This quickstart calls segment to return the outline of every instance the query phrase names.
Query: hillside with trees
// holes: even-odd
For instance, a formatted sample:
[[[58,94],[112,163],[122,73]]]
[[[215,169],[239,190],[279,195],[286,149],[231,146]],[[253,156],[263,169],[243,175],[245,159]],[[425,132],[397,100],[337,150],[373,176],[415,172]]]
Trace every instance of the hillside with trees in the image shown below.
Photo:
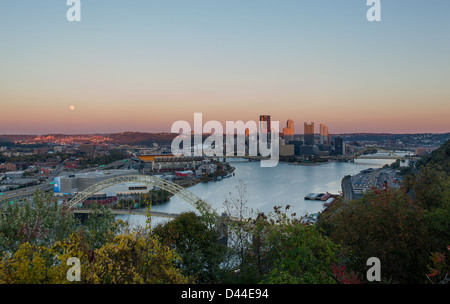
[[[366,267],[365,262],[371,256],[379,257],[383,266],[383,283],[418,283],[443,282],[449,273],[450,239],[450,173],[449,169],[450,149],[450,141],[417,163],[417,168],[405,177],[404,186],[398,190],[389,189],[375,190],[354,201],[339,200],[328,210],[320,216],[317,226],[337,244],[341,245],[347,251],[348,267],[361,274]]]

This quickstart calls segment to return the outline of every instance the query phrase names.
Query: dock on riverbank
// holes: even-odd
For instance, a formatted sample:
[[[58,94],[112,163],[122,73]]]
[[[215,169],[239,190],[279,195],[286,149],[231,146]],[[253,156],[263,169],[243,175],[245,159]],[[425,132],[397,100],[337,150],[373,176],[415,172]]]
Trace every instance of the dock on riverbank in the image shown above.
[[[339,196],[338,194],[331,194],[327,192],[328,193],[311,193],[304,197],[305,200],[314,200],[325,201],[332,197],[335,198]]]

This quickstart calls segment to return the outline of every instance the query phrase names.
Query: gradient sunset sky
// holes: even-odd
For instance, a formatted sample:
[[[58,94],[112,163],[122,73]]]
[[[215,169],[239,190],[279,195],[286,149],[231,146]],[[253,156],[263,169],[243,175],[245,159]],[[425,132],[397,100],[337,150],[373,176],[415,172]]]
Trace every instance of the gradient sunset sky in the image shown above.
[[[283,127],[288,119],[294,119],[296,133],[303,133],[303,123],[314,121],[318,132],[320,123],[326,123],[331,133],[374,132],[401,133],[450,132],[450,0],[382,0],[381,22],[368,22],[366,0],[175,0],[81,0],[81,22],[68,22],[66,0],[1,0],[0,7],[0,134],[99,133],[130,131],[169,132],[173,121],[184,120],[192,122],[195,112],[203,112],[203,120],[238,121],[258,120],[259,115],[268,114]]]

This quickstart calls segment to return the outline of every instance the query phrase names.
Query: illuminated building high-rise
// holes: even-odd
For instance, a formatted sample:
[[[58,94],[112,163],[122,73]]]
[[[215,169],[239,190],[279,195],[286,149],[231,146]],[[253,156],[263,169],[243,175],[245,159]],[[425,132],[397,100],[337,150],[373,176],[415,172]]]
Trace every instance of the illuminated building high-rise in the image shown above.
[[[287,122],[286,126],[287,127],[283,128],[283,137],[286,142],[292,141],[294,136],[294,121],[291,119],[290,118]]]
[[[311,124],[308,124],[306,121],[304,124],[304,144],[307,145],[314,145],[314,122],[311,122]]]
[[[260,115],[260,129],[261,131],[266,133],[270,133],[271,131],[270,115]],[[266,128],[263,128],[263,122],[266,122]]]
[[[330,143],[330,135],[328,131],[328,127],[324,124],[320,124],[320,144],[325,145],[329,145]]]
[[[291,119],[290,118],[287,122],[286,126],[287,127],[283,128],[283,135],[292,135],[293,137],[294,133],[294,121]]]

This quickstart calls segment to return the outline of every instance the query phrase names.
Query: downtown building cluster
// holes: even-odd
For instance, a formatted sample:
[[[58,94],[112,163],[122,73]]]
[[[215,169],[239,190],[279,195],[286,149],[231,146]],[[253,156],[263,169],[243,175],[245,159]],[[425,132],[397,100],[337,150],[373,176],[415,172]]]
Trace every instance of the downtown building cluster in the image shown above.
[[[315,132],[314,122],[309,123],[304,122],[304,134],[295,134],[294,123],[294,119],[288,119],[280,135],[280,156],[300,156],[305,157],[318,156],[341,155],[345,155],[345,149],[343,139],[342,137],[336,137],[332,138],[329,132],[328,127],[324,124],[320,124],[319,134]],[[260,115],[260,123],[265,122],[269,131],[271,124],[270,122],[270,115]]]

